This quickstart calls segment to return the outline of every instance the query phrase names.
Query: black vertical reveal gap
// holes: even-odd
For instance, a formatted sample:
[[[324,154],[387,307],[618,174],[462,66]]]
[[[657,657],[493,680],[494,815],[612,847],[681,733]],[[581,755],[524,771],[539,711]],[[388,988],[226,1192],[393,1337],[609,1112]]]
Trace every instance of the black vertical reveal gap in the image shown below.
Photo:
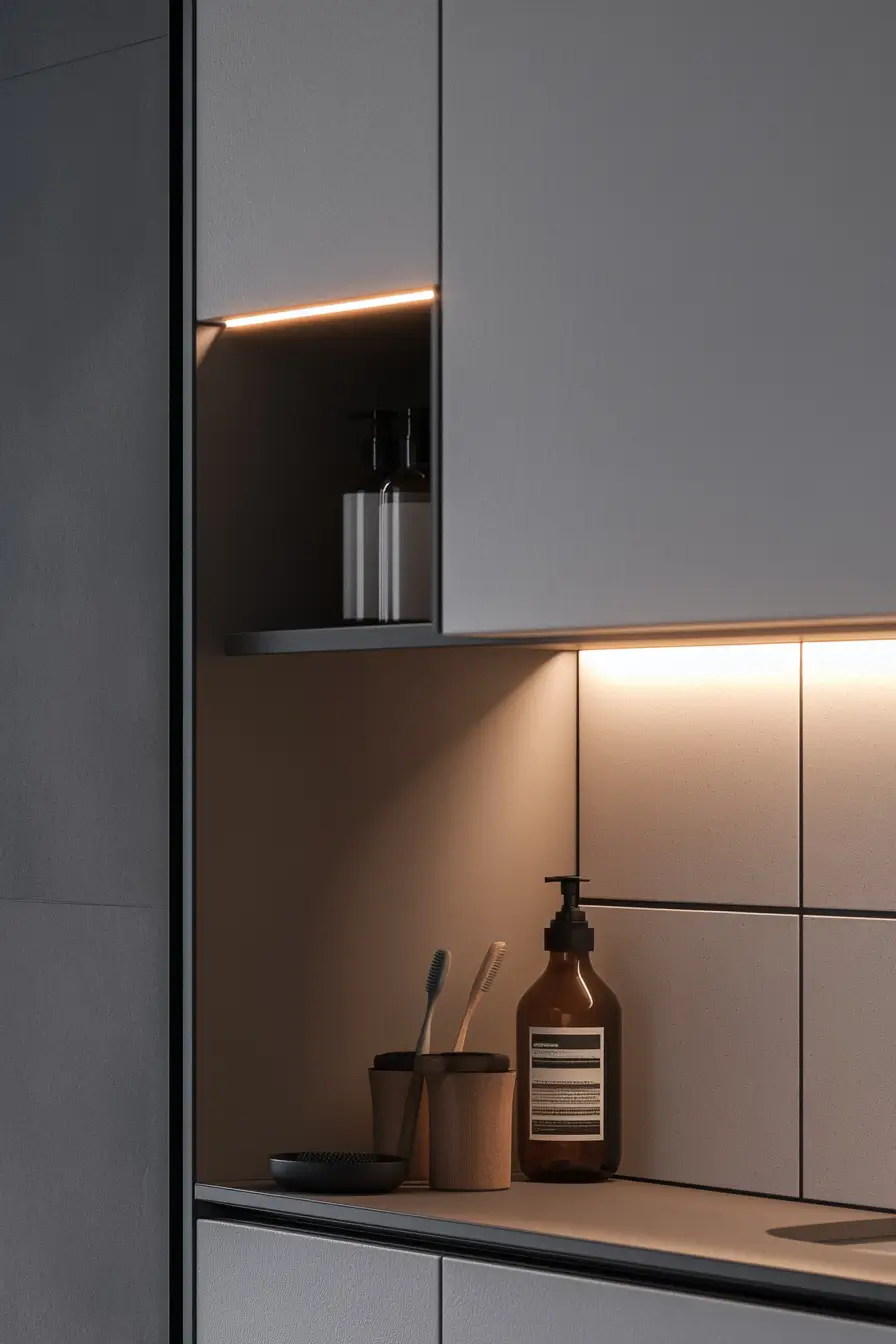
[[[442,224],[443,172],[443,1],[439,0],[437,24],[437,158],[437,281],[440,289],[442,281]]]
[[[193,1340],[197,1339],[196,1250],[196,1230],[194,1190],[196,1171],[197,1133],[195,1110],[196,1088],[195,1011],[196,961],[196,867],[195,846],[196,824],[196,660],[198,617],[196,606],[198,554],[196,549],[197,471],[196,362],[195,358],[197,246],[196,211],[197,188],[196,119],[197,55],[197,23],[196,0],[187,0],[189,40],[185,63],[189,81],[186,109],[189,152],[187,163],[188,188],[187,239],[189,266],[185,278],[185,315],[188,337],[189,418],[186,441],[186,478],[189,494],[186,536],[189,562],[186,568],[188,655],[186,670],[186,729],[189,754],[185,796],[189,841],[187,851],[185,988],[188,1098],[188,1181],[184,1196],[187,1219],[187,1281],[186,1312]]]
[[[798,1045],[799,1090],[798,1109],[799,1153],[799,1198],[804,1198],[804,1026],[803,966],[804,958],[804,739],[803,686],[803,641],[799,646],[798,750],[798,875],[799,897],[798,920],[798,992],[799,996]]]
[[[171,1339],[195,1340],[195,1299],[193,1185],[195,1166],[193,1110],[194,1086],[193,1012],[194,972],[194,717],[195,585],[194,525],[195,281],[195,0],[170,0],[170,248],[170,429],[170,792],[169,1029],[170,1038],[169,1109],[170,1232],[169,1281]]]
[[[576,661],[575,707],[575,872],[581,874],[581,714],[580,710],[581,696],[581,652],[574,654]]]
[[[442,631],[442,460],[441,443],[442,437],[441,414],[441,311],[438,292],[432,307],[429,335],[430,345],[430,466],[433,519],[432,538],[432,576],[431,593],[432,609],[431,620],[437,632]]]
[[[431,466],[433,473],[435,555],[434,560],[434,606],[432,619],[437,631],[443,630],[443,572],[442,561],[443,539],[443,458],[442,451],[443,433],[442,410],[442,292],[443,247],[442,243],[443,183],[443,117],[442,106],[443,70],[443,21],[442,4],[439,0],[437,22],[437,254],[436,298],[433,307],[432,341],[431,345],[433,401],[432,418],[434,451]]]
[[[438,1344],[443,1344],[444,1336],[444,1316],[445,1308],[444,1285],[444,1257],[440,1255],[438,1259],[437,1279],[438,1285]]]
[[[168,580],[169,631],[169,890],[166,979],[168,1002],[168,1239],[168,1321],[172,1336],[183,1314],[184,1200],[185,1174],[183,1118],[184,1074],[182,981],[184,876],[182,865],[184,826],[182,782],[184,757],[183,714],[185,636],[182,579],[184,565],[183,500],[184,425],[185,421],[183,298],[184,266],[183,164],[186,129],[183,82],[183,0],[171,0],[168,57],[169,107],[168,143],[169,165],[168,269],[169,277],[168,362],[168,513],[169,517]]]

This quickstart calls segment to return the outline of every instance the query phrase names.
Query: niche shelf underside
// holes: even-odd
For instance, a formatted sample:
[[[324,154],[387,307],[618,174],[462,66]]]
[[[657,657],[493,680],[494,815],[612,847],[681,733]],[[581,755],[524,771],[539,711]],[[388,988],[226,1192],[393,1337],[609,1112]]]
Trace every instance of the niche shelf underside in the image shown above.
[[[387,650],[391,649],[508,644],[524,644],[532,641],[443,635],[433,623],[405,623],[252,631],[230,634],[225,641],[225,652],[232,656],[242,656],[320,652]]]

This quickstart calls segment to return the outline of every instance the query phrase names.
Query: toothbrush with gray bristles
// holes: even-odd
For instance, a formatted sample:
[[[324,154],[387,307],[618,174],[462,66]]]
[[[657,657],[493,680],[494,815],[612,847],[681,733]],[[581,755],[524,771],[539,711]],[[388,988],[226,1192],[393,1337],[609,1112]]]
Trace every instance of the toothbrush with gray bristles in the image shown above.
[[[416,1057],[430,1052],[432,1018],[436,1002],[444,988],[451,962],[451,953],[446,949],[438,949],[432,958],[426,980],[427,1007],[415,1050]],[[416,1067],[409,1083],[403,1114],[398,1146],[398,1156],[409,1162],[416,1131],[423,1084],[423,1075]]]
[[[472,985],[466,1009],[454,1046],[454,1053],[463,1051],[468,1030],[474,1013],[482,998],[491,988],[499,971],[506,952],[506,942],[496,941],[491,944],[480,966]]]
[[[430,1053],[432,1019],[436,1003],[444,988],[450,967],[451,953],[446,949],[440,949],[435,952],[430,964],[425,986],[428,1002],[416,1048],[416,1054]]]

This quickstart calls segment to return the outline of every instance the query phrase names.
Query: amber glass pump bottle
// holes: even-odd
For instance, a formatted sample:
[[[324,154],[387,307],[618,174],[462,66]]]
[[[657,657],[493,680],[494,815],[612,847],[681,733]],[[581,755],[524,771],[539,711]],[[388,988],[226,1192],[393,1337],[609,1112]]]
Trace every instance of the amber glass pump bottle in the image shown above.
[[[549,955],[548,967],[520,1000],[517,1015],[517,1105],[518,1155],[522,1170],[529,1180],[555,1182],[592,1182],[606,1179],[617,1170],[621,1156],[621,1010],[616,996],[594,970],[589,956],[594,947],[594,933],[579,905],[580,883],[587,880],[573,874],[546,878],[546,883],[560,883],[563,904],[545,931],[545,948]]]

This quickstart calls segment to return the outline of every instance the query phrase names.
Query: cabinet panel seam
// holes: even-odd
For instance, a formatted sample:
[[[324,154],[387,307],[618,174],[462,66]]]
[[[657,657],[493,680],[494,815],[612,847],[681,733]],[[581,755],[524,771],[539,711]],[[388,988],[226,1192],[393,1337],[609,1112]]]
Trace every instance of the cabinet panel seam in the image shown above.
[[[63,60],[42,65],[0,77],[0,86],[33,75],[37,75],[51,70],[80,63],[100,57],[167,39],[170,35],[168,29],[159,33],[140,39],[76,56]]]

